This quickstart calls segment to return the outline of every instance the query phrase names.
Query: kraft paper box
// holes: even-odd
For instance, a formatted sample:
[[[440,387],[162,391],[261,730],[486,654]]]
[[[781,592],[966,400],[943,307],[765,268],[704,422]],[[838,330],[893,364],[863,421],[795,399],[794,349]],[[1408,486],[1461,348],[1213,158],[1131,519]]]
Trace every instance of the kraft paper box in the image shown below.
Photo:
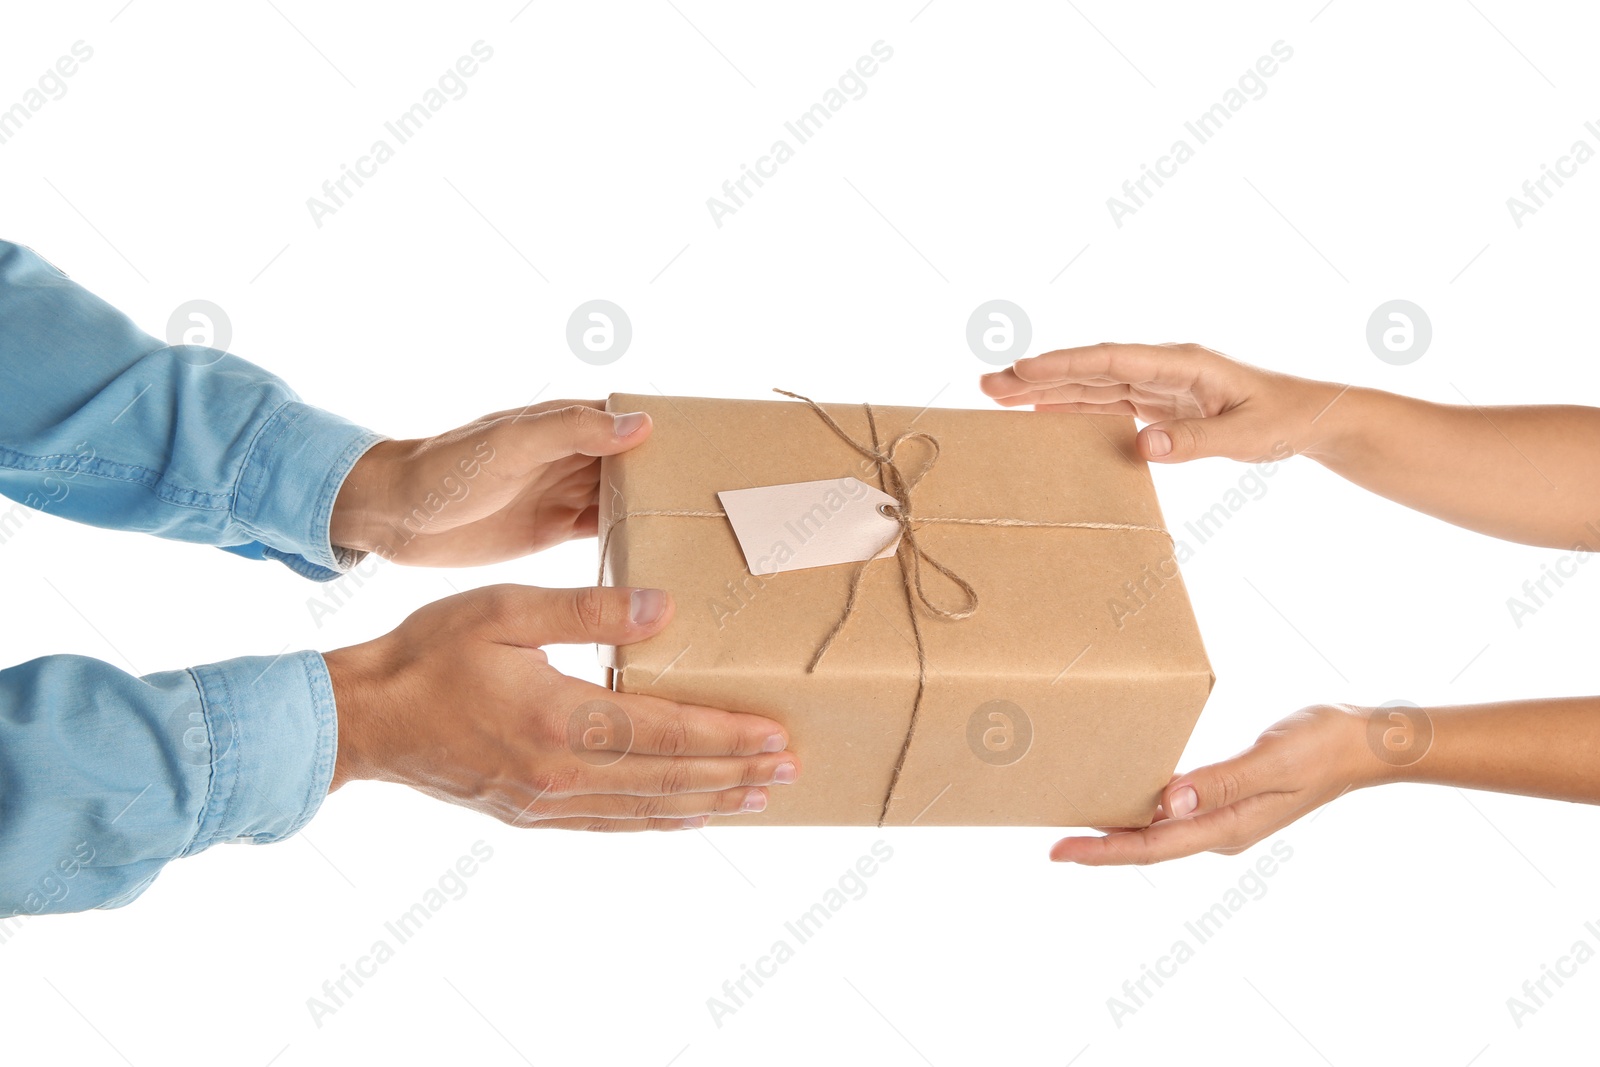
[[[1148,824],[1214,682],[1145,463],[1135,457],[1132,417],[870,406],[825,403],[818,409],[796,400],[748,401],[614,394],[607,410],[649,412],[655,428],[643,446],[601,462],[601,571],[606,584],[665,588],[675,597],[676,615],[666,630],[645,642],[604,650],[612,689],[764,715],[784,724],[803,765],[798,783],[772,787],[766,812],[716,819],[729,824],[1142,826]],[[736,530],[738,490],[817,483],[809,505],[786,521],[757,509],[758,525]],[[903,542],[885,558],[784,570],[823,543],[823,557],[875,522],[881,538],[854,557],[866,560],[887,536]],[[747,556],[739,535],[772,540]]]

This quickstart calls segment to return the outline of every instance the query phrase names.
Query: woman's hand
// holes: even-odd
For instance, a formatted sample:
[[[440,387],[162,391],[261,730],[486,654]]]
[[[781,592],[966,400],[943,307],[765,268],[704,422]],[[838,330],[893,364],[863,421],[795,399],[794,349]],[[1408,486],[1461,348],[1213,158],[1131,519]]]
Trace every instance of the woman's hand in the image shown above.
[[[1091,865],[1148,864],[1209,851],[1233,856],[1354,788],[1379,783],[1393,767],[1378,757],[1368,741],[1371,709],[1357,709],[1347,705],[1317,705],[1303,709],[1266,730],[1251,748],[1229,760],[1176,776],[1163,791],[1155,822],[1142,829],[1106,829],[1102,837],[1070,837],[1057,842],[1050,852],[1052,860]]]
[[[1137,437],[1138,453],[1148,461],[1168,463],[1213,456],[1258,463],[1303,454],[1357,485],[1445,521],[1492,536],[1547,547],[1595,552],[1600,544],[1593,502],[1600,497],[1600,409],[1571,405],[1483,407],[1432,403],[1382,391],[1298,378],[1253,367],[1198,345],[1107,344],[1044,353],[982,377],[982,389],[1004,406],[1032,405],[1047,411],[1130,414],[1148,423]]]
[[[1175,462],[1214,455],[1254,463],[1312,450],[1320,439],[1318,418],[1339,395],[1342,387],[1251,367],[1200,345],[1106,344],[1059,350],[1017,361],[1012,367],[982,376],[982,389],[1004,406],[1034,405],[1038,410],[1106,414],[1132,414],[1148,424],[1138,435],[1139,455],[1153,462]]]
[[[431,566],[476,566],[517,557],[574,538],[596,534],[599,458],[636,447],[650,435],[650,419],[642,413],[610,414],[597,401],[555,401],[516,411],[498,412],[432,438],[380,441],[358,461],[343,484],[333,511],[329,535],[334,546],[376,553],[398,563]]]
[[[617,693],[557,672],[539,646],[548,643],[627,644],[659,633],[673,614],[671,600],[661,590],[613,588],[555,590],[507,585],[472,590],[423,607],[383,638],[325,654],[339,722],[333,789],[355,778],[397,782],[515,825],[606,831],[687,828],[702,825],[707,816],[759,811],[767,805],[767,786],[795,781],[800,765],[781,726],[760,716],[686,705],[648,696]]]

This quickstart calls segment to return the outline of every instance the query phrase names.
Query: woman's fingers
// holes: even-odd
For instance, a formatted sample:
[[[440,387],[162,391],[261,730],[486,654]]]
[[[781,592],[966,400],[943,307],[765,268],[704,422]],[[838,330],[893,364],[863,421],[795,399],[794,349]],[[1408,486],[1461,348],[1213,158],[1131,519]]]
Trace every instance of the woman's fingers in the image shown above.
[[[1366,721],[1346,705],[1319,705],[1300,710],[1264,732],[1257,742],[1236,757],[1174,776],[1163,789],[1155,821],[1144,829],[1114,830],[1101,837],[1068,837],[1055,843],[1050,858],[1092,866],[1153,863],[1207,851],[1240,852],[1360,783],[1350,776],[1351,752],[1364,752]]]
[[[1290,820],[1283,817],[1292,806],[1287,794],[1273,794],[1268,797],[1252,797],[1241,803],[1190,818],[1173,817],[1157,822],[1146,828],[1096,837],[1070,837],[1058,841],[1051,850],[1051,860],[1089,866],[1144,865],[1215,850],[1232,850],[1246,848]]]
[[[1001,400],[1004,406],[1015,406],[1022,403],[1042,404],[1047,403],[1077,403],[1106,404],[1132,399],[1133,387],[1124,383],[1103,383],[1061,382],[1041,387]]]
[[[1108,404],[1076,403],[1037,403],[1034,410],[1042,412],[1059,412],[1083,414],[1116,415],[1138,415],[1138,410],[1130,400],[1120,400]],[[1009,407],[1009,400],[1001,402]]]
[[[1017,361],[1009,368],[983,376],[981,386],[988,395],[998,398],[1063,383],[1095,384],[1108,382],[1147,386],[1158,392],[1177,392],[1192,389],[1202,370],[1204,349],[1191,345],[1105,344],[1057,350]]]
[[[1143,865],[1195,854],[1221,846],[1225,842],[1223,813],[1215,813],[1203,819],[1183,821],[1168,820],[1143,829],[1111,833],[1096,837],[1068,837],[1057,842],[1051,849],[1050,858],[1058,862],[1071,862],[1086,866]]]

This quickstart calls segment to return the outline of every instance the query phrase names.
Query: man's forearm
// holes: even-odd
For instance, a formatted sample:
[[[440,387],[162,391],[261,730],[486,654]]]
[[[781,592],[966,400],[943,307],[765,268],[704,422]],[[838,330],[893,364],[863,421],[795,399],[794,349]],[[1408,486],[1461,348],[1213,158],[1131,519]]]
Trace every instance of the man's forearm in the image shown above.
[[[1556,548],[1600,550],[1600,409],[1575,406],[1478,407],[1440,404],[1354,386],[1340,394],[1311,425],[1304,453],[1351,481],[1385,497],[1457,525],[1508,540]]]

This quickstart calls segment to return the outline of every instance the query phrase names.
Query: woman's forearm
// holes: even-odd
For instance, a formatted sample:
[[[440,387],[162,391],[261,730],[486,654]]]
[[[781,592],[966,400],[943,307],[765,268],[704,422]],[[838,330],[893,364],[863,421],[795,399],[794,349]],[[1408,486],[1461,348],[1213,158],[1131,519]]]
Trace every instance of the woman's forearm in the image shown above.
[[[1600,803],[1600,697],[1568,697],[1421,709],[1406,707],[1370,711],[1367,738],[1377,759],[1376,782],[1403,781],[1447,785],[1585,803]]]
[[[1151,863],[1206,851],[1238,853],[1353,789],[1401,781],[1445,785],[1585,803],[1600,803],[1600,697],[1579,697],[1424,709],[1411,706],[1369,708],[1327,704],[1303,708],[1264,731],[1253,745],[1233,758],[1178,774],[1162,791],[1157,818],[1147,827],[1062,839],[1052,848],[1052,859],[1091,865]]]
[[[1600,550],[1600,409],[1568,405],[1485,407],[1440,404],[1354,386],[1342,392],[1308,427],[1308,442],[1302,452],[1351,481],[1381,495],[1454,524],[1507,540],[1563,549]]]

